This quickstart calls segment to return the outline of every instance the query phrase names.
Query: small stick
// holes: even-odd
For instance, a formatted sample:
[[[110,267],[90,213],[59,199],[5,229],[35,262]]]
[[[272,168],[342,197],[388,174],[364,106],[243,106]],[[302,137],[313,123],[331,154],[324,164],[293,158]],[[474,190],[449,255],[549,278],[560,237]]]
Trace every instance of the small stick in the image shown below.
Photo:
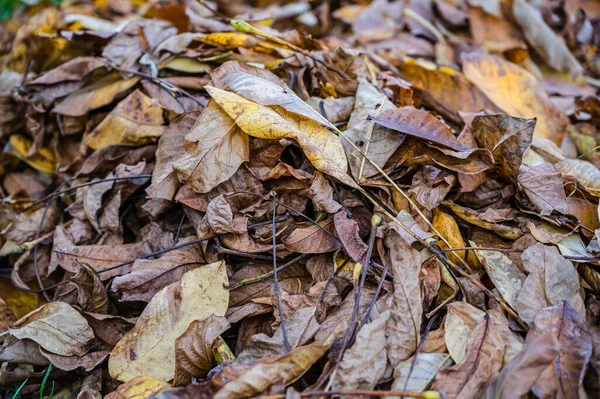
[[[273,266],[274,286],[277,298],[278,303],[278,307],[282,332],[283,340],[285,346],[287,351],[290,352],[292,349],[291,345],[289,342],[286,330],[285,325],[282,302],[281,297],[281,292],[278,279],[278,274],[276,251],[276,231],[277,229],[275,220],[276,218],[277,204],[273,197],[272,229],[272,240],[273,262]]]
[[[429,399],[440,399],[440,394],[436,391],[427,391],[420,393],[416,392],[396,391],[357,390],[342,390],[340,391],[322,391],[304,392],[300,393],[300,397],[327,396],[377,396],[382,397],[392,396],[405,397]],[[259,399],[286,399],[286,394],[277,394],[275,395],[268,395],[258,396]]]
[[[273,270],[258,276],[245,279],[234,285],[229,288],[230,291],[252,283],[264,281],[274,275],[274,271]],[[310,254],[301,254],[301,255],[293,259],[287,263],[277,268],[277,273],[281,272],[294,265],[308,256]]]

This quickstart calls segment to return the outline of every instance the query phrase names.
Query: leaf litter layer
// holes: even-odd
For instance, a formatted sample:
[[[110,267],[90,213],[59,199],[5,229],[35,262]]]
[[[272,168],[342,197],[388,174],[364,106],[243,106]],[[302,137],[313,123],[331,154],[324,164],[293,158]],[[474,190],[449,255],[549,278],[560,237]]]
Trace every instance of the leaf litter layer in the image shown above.
[[[600,396],[600,220],[600,131],[600,6],[588,1],[471,0],[298,2],[256,1],[109,1],[19,4],[2,24],[0,55],[0,264],[0,388],[3,396],[130,399],[363,397],[472,398],[591,398]]]

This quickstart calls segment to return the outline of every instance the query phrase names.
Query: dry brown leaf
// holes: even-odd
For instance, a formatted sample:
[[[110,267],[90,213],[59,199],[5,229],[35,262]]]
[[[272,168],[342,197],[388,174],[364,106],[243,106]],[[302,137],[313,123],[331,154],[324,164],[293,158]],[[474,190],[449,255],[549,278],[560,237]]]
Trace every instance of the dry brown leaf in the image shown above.
[[[157,395],[171,387],[168,383],[160,381],[148,376],[139,376],[123,384],[119,385],[115,391],[105,396],[105,399],[145,399]]]
[[[192,378],[204,378],[214,364],[212,346],[216,338],[230,327],[228,322],[224,317],[213,314],[203,319],[192,321],[187,329],[180,337],[175,340],[175,372],[173,385],[183,385],[191,382]]]
[[[176,250],[171,251],[156,259],[139,259],[134,262],[129,273],[114,278],[111,284],[111,291],[120,294],[119,301],[139,301],[150,302],[154,295],[167,286],[180,280],[184,274],[190,270],[200,267],[205,263],[202,248],[199,244],[185,246]],[[183,239],[176,244],[180,245],[195,239],[191,237]]]
[[[438,67],[434,64],[421,60],[405,57],[398,67],[403,76],[413,84],[413,88],[421,90],[424,103],[440,114],[456,123],[463,123],[458,111],[469,112],[479,112],[484,110],[499,111],[500,109],[480,90],[463,75],[453,69],[442,66]]]
[[[397,365],[394,371],[394,381],[392,386],[392,390],[410,392],[421,392],[425,390],[430,386],[438,372],[451,366],[453,362],[448,353],[418,353],[415,360],[413,356]]]
[[[486,382],[491,378],[497,375],[502,366],[502,359],[504,352],[504,344],[491,318],[486,315],[477,324],[469,336],[467,343],[467,351],[464,362],[439,372],[431,389],[443,391],[449,398],[476,398],[481,397]]]
[[[344,355],[339,365],[339,370],[332,385],[333,389],[338,390],[372,390],[384,376],[386,369],[388,355],[386,341],[386,325],[390,316],[390,311],[386,311],[378,316],[371,322],[363,326],[356,336],[356,340],[354,344]]]
[[[421,254],[410,246],[400,235],[391,230],[386,237],[386,245],[390,250],[390,268],[394,276],[394,291],[390,318],[387,324],[386,329],[388,352],[388,357],[392,366],[396,367],[399,363],[409,358],[418,347],[423,310],[421,300],[421,293],[419,277],[421,268]]]
[[[326,341],[317,341],[309,345],[299,347],[287,354],[276,356],[270,356],[262,359],[244,373],[237,378],[227,383],[218,391],[214,397],[216,399],[233,399],[249,397],[264,391],[277,383],[287,385],[292,383],[304,373],[317,361],[324,355],[338,334],[332,334]]]
[[[354,107],[344,134],[350,141],[356,145],[381,169],[398,147],[402,144],[404,137],[381,126],[375,125],[373,121],[369,120],[369,115],[377,115],[383,111],[395,108],[386,95],[378,91],[377,88],[361,77],[356,95]],[[344,140],[342,142],[348,157],[352,174],[357,181],[368,178],[379,173],[377,169],[369,162],[355,149]]]
[[[575,311],[567,302],[563,301],[562,303],[541,310],[535,315],[533,326],[528,335],[526,345],[541,335],[551,332],[556,338],[560,346],[558,355],[541,374],[532,388],[532,392],[539,397],[545,397],[552,396],[558,398],[567,398],[578,397],[578,390],[583,380],[587,365],[592,353],[592,341],[590,332],[584,318]]]
[[[234,174],[242,163],[248,161],[250,149],[248,136],[237,126],[235,121],[227,115],[215,101],[211,101],[204,109],[195,124],[185,136],[185,146],[187,153],[174,162],[173,167],[180,181],[199,193],[206,193],[227,180]]]
[[[513,0],[512,5],[512,15],[524,33],[524,37],[549,66],[561,72],[569,74],[572,78],[576,78],[583,73],[583,68],[570,51],[564,42],[545,22],[542,13],[531,4],[523,0]]]
[[[335,251],[342,247],[342,243],[334,237],[335,231],[333,218],[330,218],[318,223],[318,226],[312,224],[307,227],[295,229],[290,235],[283,240],[285,247],[290,251],[302,253],[314,253],[316,254]]]
[[[375,115],[370,115],[370,119],[376,123],[389,129],[395,130],[457,151],[465,151],[470,149],[457,140],[445,124],[428,112],[409,106],[395,109],[385,110]]]
[[[467,340],[469,335],[475,326],[485,315],[483,311],[465,302],[455,302],[448,305],[448,312],[444,326],[445,334],[444,338],[448,351],[455,363],[462,364],[466,356],[467,346]]]
[[[150,198],[158,198],[167,200],[171,200],[175,197],[179,184],[178,178],[174,169],[174,162],[181,157],[184,152],[184,137],[196,122],[201,112],[191,112],[185,114],[171,123],[160,138],[156,152],[156,164],[153,171],[152,178],[152,184],[146,190]]]
[[[524,166],[522,171],[518,176],[518,182],[531,201],[540,212],[542,216],[550,215],[553,210],[565,215],[568,211],[568,207],[567,198],[563,186],[563,179],[552,164],[546,162],[531,168]]]
[[[359,225],[356,221],[348,217],[345,211],[341,210],[334,215],[334,221],[335,229],[344,248],[347,254],[356,262],[363,263],[368,247],[362,240],[360,237]]]
[[[51,302],[33,311],[13,324],[8,333],[12,336],[19,339],[28,339],[37,343],[43,348],[52,353],[65,356],[83,356],[91,346],[94,335],[86,320],[71,306],[63,302]]]
[[[140,78],[134,77],[124,80],[116,73],[112,73],[104,78],[88,86],[82,88],[72,93],[64,99],[56,106],[53,108],[52,112],[62,115],[75,117],[82,116],[91,111],[111,103],[117,97],[132,87],[138,82]]]
[[[521,397],[527,394],[545,369],[549,367],[551,363],[556,361],[556,358],[559,353],[560,346],[555,336],[549,331],[543,333],[530,340],[520,353],[509,363],[504,367],[493,383],[486,388],[485,399],[510,399],[514,397]]]

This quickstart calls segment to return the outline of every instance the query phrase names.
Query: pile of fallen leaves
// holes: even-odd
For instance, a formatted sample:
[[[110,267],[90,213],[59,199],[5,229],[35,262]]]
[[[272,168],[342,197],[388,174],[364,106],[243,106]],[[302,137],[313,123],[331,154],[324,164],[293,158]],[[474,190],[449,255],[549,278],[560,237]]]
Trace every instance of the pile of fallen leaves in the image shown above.
[[[600,3],[592,1],[460,0],[352,1],[64,0],[60,5],[24,3],[0,28],[0,302],[0,395],[13,398],[40,397],[91,399],[198,398],[412,397],[423,398],[600,398],[600,150]]]

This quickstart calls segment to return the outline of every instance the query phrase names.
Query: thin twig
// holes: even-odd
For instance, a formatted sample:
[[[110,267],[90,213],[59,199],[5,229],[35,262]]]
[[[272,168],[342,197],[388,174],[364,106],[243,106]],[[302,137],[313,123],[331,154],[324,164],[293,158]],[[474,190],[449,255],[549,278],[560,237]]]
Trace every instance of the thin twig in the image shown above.
[[[302,213],[274,199],[273,200],[277,206],[281,206],[290,211],[305,219],[338,241],[340,241],[339,237],[334,234],[326,229],[313,219]],[[264,198],[264,195],[259,194],[241,190],[233,192],[233,194],[237,194],[237,193],[250,195],[262,198]]]
[[[186,213],[184,212],[183,212],[177,231],[174,241],[176,243],[178,242],[181,230],[186,217]]]
[[[273,270],[261,275],[245,279],[234,285],[229,288],[230,292],[232,290],[238,289],[243,286],[254,283],[264,281],[274,275],[274,271]],[[302,254],[283,265],[278,267],[277,270],[278,273],[283,271],[294,265],[300,261],[306,258],[310,254]]]
[[[437,391],[427,391],[422,393],[401,391],[387,391],[365,390],[340,390],[336,391],[320,391],[304,392],[300,393],[300,397],[327,396],[384,396],[382,397],[392,396],[418,398],[424,398],[426,397],[431,398],[440,397]],[[259,399],[286,399],[286,394],[277,394],[275,395],[268,395],[258,396]]]
[[[35,202],[24,209],[20,212],[23,212],[41,203],[59,196],[66,193],[76,190],[80,188],[94,185],[106,182],[124,180],[131,180],[139,178],[150,178],[153,176],[150,174],[140,174],[136,175],[117,177],[88,182],[73,186],[61,191],[56,190],[47,196]],[[62,187],[65,183],[58,187]],[[73,178],[68,181],[74,180]]]
[[[506,248],[481,247],[459,247],[461,248],[456,248],[442,249],[441,252],[448,252],[472,250],[473,251],[492,251],[508,253],[514,253],[525,252],[521,249],[510,248],[506,249]],[[596,261],[600,261],[600,257],[590,257],[580,256],[562,255],[565,259],[579,261],[587,261],[591,262]]]
[[[123,267],[134,263],[137,259],[146,259],[172,251],[178,249],[195,244],[209,240],[211,238],[206,238],[204,239],[198,239],[194,240],[174,246],[169,248],[146,254],[131,260],[112,266],[98,270],[97,273],[99,274],[103,273]],[[72,255],[70,253],[58,250],[53,251],[58,254],[67,255]]]
[[[277,229],[275,220],[276,218],[277,204],[273,198],[272,228],[272,240],[273,262],[273,267],[274,287],[277,298],[280,321],[282,333],[283,341],[286,348],[287,352],[291,352],[292,348],[288,339],[287,332],[285,327],[285,323],[280,288],[278,278],[278,273],[276,251],[276,231]]]
[[[215,244],[211,247],[218,253],[224,255],[231,255],[235,256],[244,257],[257,260],[272,260],[273,256],[262,255],[238,251],[222,247],[220,244]]]

